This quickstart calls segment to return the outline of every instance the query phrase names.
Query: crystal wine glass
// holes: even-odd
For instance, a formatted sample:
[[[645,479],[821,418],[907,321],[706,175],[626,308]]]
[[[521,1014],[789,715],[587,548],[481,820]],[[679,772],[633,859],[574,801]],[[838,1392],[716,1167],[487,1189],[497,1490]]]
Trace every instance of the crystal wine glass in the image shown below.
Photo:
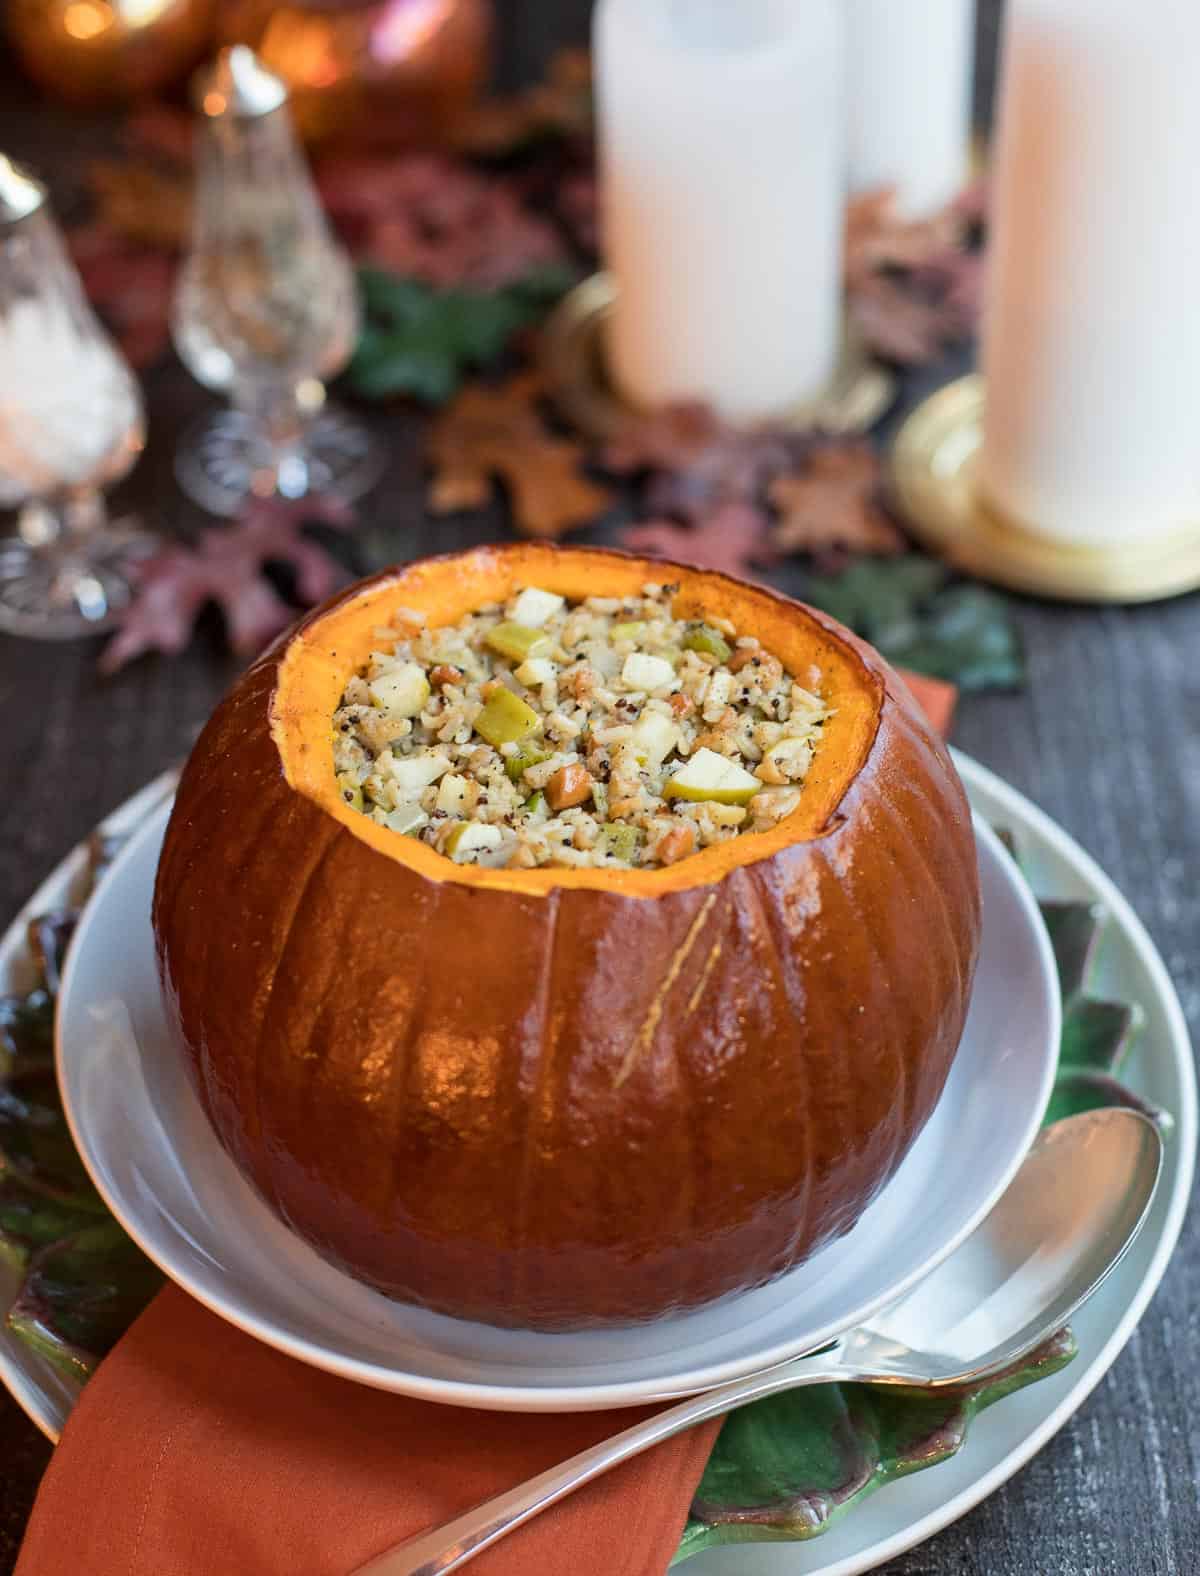
[[[347,363],[359,332],[357,295],[352,265],[331,234],[290,122],[285,86],[243,45],[223,51],[198,89],[197,179],[191,248],[181,273],[173,311],[173,338],[181,358],[201,384],[230,392],[232,407],[187,433],[176,461],[177,478],[188,495],[214,513],[234,514],[248,494],[296,499],[318,493],[352,499],[378,479],[380,460],[364,429],[326,404],[324,383]]]
[[[136,380],[90,308],[49,209],[45,189],[24,169],[0,154],[0,500],[19,507],[16,535],[0,537],[0,627],[12,633],[55,639],[93,633],[108,626],[131,596],[127,571],[134,552],[146,547],[148,539],[130,528],[109,524],[102,491],[130,470],[145,444],[143,412]]]

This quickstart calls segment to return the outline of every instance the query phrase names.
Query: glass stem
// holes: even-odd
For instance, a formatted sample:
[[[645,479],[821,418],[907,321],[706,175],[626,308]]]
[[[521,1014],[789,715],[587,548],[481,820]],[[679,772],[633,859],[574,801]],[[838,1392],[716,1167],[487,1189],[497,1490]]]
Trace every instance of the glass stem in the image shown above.
[[[277,494],[286,498],[300,498],[310,490],[309,468],[306,454],[306,440],[311,418],[300,398],[298,384],[246,384],[235,389],[234,403],[255,436],[255,454],[251,490],[257,497],[269,497]]]

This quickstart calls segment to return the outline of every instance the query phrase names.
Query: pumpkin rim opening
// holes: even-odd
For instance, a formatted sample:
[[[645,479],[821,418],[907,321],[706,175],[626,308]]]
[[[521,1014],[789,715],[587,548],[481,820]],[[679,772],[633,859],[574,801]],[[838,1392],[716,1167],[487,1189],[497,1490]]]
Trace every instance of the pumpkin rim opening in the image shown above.
[[[769,859],[788,846],[816,841],[840,825],[839,806],[869,757],[883,716],[884,684],[853,644],[811,610],[775,591],[710,570],[603,549],[514,542],[404,564],[356,586],[311,616],[285,639],[271,702],[271,732],[286,782],[373,850],[430,880],[545,897],[560,889],[585,888],[644,899],[712,884],[737,869]],[[420,841],[383,827],[344,803],[334,773],[332,719],[346,682],[378,643],[375,631],[403,606],[426,612],[434,625],[452,623],[488,602],[504,600],[526,585],[535,585],[576,600],[589,595],[631,595],[647,582],[679,584],[671,605],[681,617],[717,612],[760,640],[798,680],[815,663],[822,669],[822,693],[832,711],[796,809],[774,828],[717,843],[669,866],[627,869],[542,867],[515,871],[457,863]]]

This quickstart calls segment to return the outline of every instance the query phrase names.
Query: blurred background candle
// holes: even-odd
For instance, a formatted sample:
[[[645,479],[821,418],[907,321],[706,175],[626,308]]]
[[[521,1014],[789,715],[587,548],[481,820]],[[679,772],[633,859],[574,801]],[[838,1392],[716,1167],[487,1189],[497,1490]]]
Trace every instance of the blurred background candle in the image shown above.
[[[1200,277],[1200,179],[1195,168],[1200,139],[1200,6],[1190,0],[1010,0],[993,205],[992,253],[984,355],[988,402],[979,483],[990,503],[1028,529],[1065,542],[1105,544],[1166,532],[1200,519],[1200,312],[1188,307]]]
[[[976,7],[975,0],[845,0],[851,189],[858,192],[894,187],[899,212],[922,217],[943,207],[959,194],[969,174]]]
[[[836,0],[600,0],[596,16],[596,72],[607,254],[619,290],[608,343],[611,371],[623,395],[644,406],[691,398],[707,400],[732,420],[761,419],[820,392],[835,368],[840,338],[844,162],[841,35]]]

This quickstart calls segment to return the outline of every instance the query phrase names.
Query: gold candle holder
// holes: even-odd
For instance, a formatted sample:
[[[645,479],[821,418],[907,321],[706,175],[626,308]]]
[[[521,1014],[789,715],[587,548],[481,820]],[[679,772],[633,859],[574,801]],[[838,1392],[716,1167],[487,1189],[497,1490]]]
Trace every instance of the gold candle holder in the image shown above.
[[[1194,527],[1134,542],[1089,547],[1051,541],[1008,520],[981,498],[975,477],[982,442],[985,389],[983,377],[975,374],[948,385],[926,400],[907,418],[896,437],[890,459],[890,479],[895,501],[914,535],[933,552],[966,573],[1016,591],[1072,602],[1133,604],[1169,598],[1200,588],[1200,513]]]
[[[547,322],[542,341],[542,366],[549,393],[573,427],[592,439],[605,440],[613,436],[637,409],[615,387],[609,376],[605,355],[605,328],[616,301],[616,285],[612,276],[601,271],[585,280],[565,298]],[[849,322],[843,336],[841,359],[829,388],[817,398],[792,407],[781,418],[784,425],[798,431],[819,430],[838,436],[865,432],[881,418],[895,399],[898,384],[893,374],[872,359]]]

